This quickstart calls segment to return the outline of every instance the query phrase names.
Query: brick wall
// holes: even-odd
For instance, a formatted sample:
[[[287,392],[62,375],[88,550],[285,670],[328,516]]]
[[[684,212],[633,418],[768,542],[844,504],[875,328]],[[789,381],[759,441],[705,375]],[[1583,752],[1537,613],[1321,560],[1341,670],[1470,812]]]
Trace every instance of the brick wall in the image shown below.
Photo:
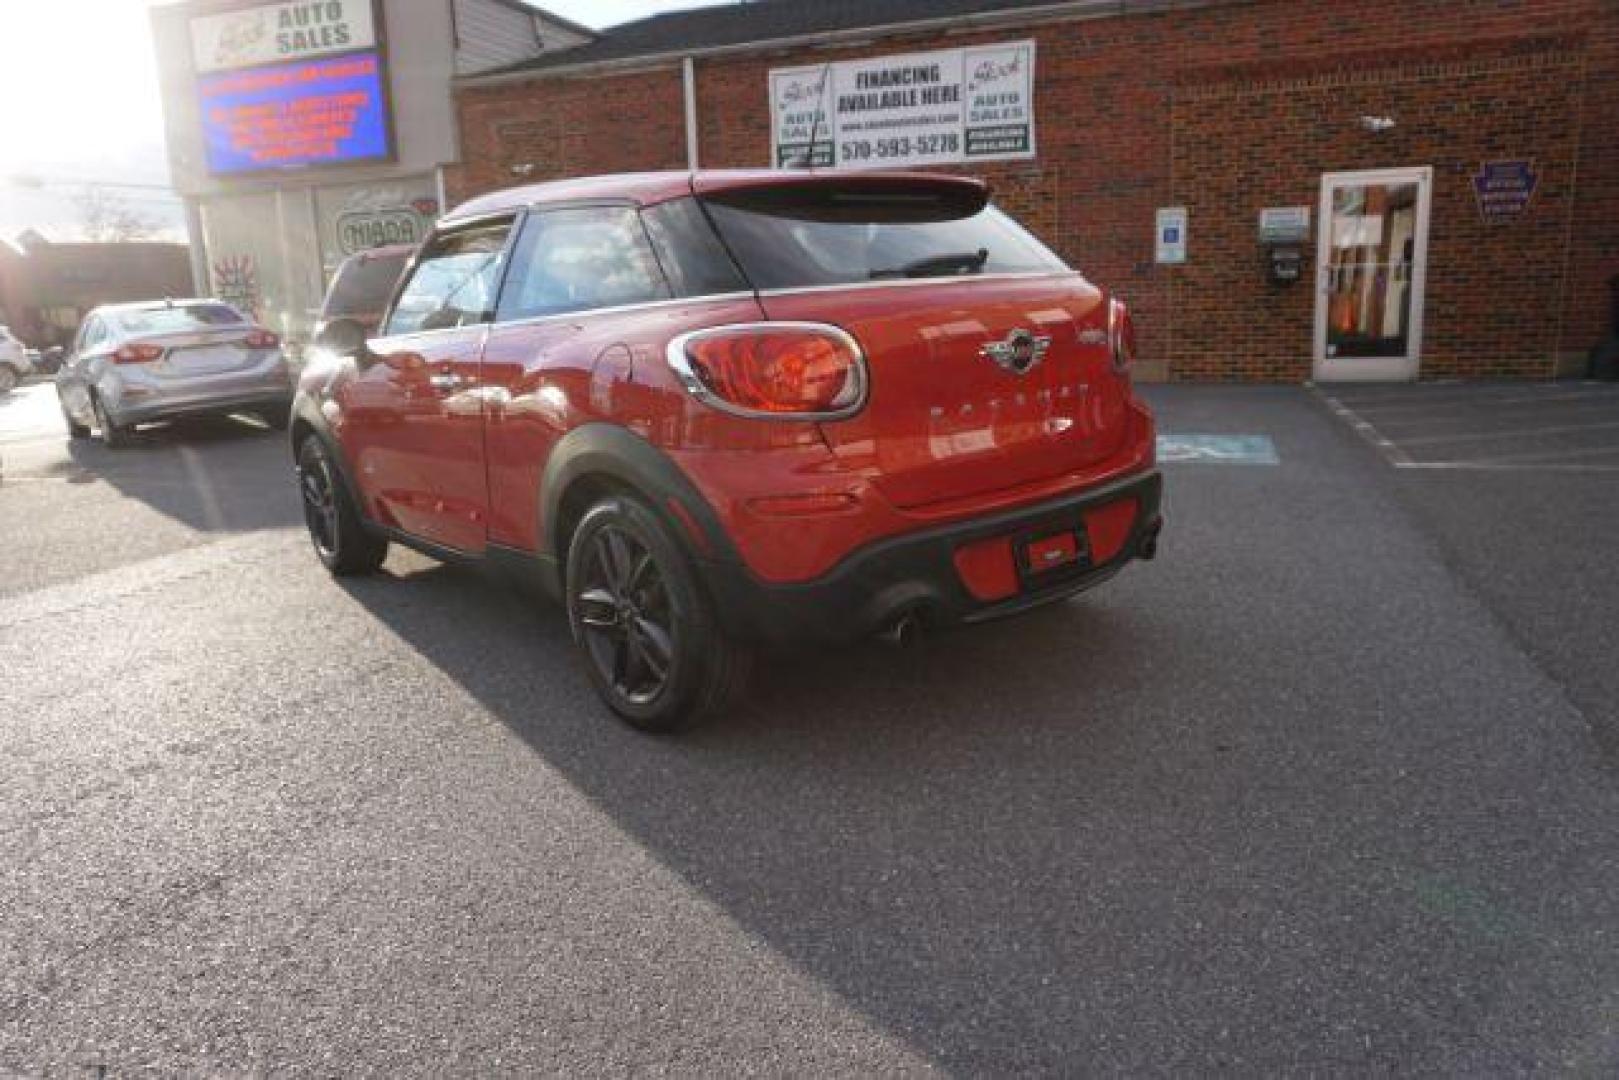
[[[1317,206],[1321,172],[1429,164],[1435,173],[1423,375],[1550,375],[1557,353],[1583,351],[1605,327],[1606,277],[1619,272],[1619,5],[1609,0],[1359,0],[1355,3],[1253,0],[1149,15],[1038,21],[966,33],[893,35],[848,48],[793,48],[697,60],[698,147],[704,167],[762,166],[770,162],[767,72],[773,67],[1027,37],[1036,38],[1037,160],[975,168],[995,185],[998,199],[1076,266],[1132,302],[1145,357],[1167,360],[1174,377],[1299,380],[1310,372],[1314,299],[1310,280],[1278,289],[1264,281],[1257,241],[1257,210],[1272,204]],[[623,170],[682,167],[685,160],[680,70],[669,66],[630,74],[548,77],[458,91],[464,166],[450,170],[454,198],[518,182],[511,166],[532,163],[531,179]],[[1542,182],[1527,215],[1487,226],[1472,203],[1467,178],[1484,159],[1533,157]],[[1175,268],[1153,265],[1152,224],[1156,206],[1189,206],[1189,263]],[[1375,138],[1354,124],[1360,114],[1393,116],[1397,127]]]
[[[1192,252],[1187,265],[1168,271],[1172,315],[1168,351],[1175,377],[1301,380],[1310,376],[1316,299],[1311,278],[1281,287],[1263,281],[1256,225],[1261,206],[1310,205],[1315,232],[1305,258],[1313,259],[1321,223],[1318,205],[1322,173],[1422,164],[1434,169],[1421,366],[1424,377],[1485,376],[1549,377],[1552,373],[1568,230],[1572,209],[1579,108],[1579,54],[1550,44],[1543,51],[1454,61],[1389,63],[1383,55],[1363,57],[1336,74],[1272,80],[1251,72],[1176,89],[1173,106],[1171,167],[1176,198],[1188,207]],[[1523,217],[1487,223],[1478,211],[1470,183],[1482,160],[1503,156],[1533,158],[1539,185]],[[1376,135],[1357,126],[1359,116],[1396,118],[1395,128]]]

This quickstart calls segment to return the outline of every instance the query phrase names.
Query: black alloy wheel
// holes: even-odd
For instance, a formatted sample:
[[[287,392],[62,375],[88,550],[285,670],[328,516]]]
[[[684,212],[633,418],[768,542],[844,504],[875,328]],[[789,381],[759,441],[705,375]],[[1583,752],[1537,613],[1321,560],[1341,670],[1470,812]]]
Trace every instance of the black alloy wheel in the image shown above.
[[[612,495],[590,508],[573,533],[567,554],[566,585],[570,623],[593,684],[610,708],[637,729],[658,733],[676,731],[727,706],[741,691],[749,666],[750,654],[724,632],[716,620],[712,603],[676,535],[651,508],[630,495]]]
[[[335,486],[328,461],[324,455],[313,455],[307,463],[301,463],[299,475],[305,521],[317,553],[322,559],[335,558],[337,554],[339,525]]]
[[[633,704],[645,706],[667,688],[675,660],[675,620],[667,585],[654,557],[637,538],[619,527],[607,526],[594,531],[588,550],[582,553],[585,562],[575,594],[575,608],[589,658],[614,694]]]
[[[318,436],[311,434],[305,438],[299,449],[297,474],[305,520],[317,556],[328,570],[337,575],[356,575],[374,572],[386,558],[388,542],[373,535],[366,530],[337,474],[332,458]]]

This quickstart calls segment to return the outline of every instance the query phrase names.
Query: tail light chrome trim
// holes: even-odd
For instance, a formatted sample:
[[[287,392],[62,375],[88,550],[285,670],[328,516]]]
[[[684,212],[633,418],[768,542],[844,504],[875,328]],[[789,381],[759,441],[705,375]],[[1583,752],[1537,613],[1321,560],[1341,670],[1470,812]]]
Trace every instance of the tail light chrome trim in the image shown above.
[[[860,412],[867,403],[869,383],[867,359],[857,340],[841,327],[825,323],[797,321],[762,321],[718,325],[680,334],[669,342],[666,348],[666,360],[686,391],[696,399],[721,412],[749,419],[823,422],[848,418]],[[742,334],[750,332],[766,332],[799,331],[833,338],[846,348],[853,359],[847,384],[839,394],[833,410],[799,412],[755,410],[729,401],[712,390],[694,370],[687,347],[706,338]]]
[[[1124,301],[1111,297],[1108,302],[1108,338],[1113,370],[1122,373],[1127,371],[1136,360],[1133,324]]]

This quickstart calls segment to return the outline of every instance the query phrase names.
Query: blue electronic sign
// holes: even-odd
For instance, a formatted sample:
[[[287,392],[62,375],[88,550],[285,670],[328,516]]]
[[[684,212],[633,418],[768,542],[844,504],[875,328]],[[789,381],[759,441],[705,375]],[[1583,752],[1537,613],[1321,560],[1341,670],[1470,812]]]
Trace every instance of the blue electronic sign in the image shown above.
[[[301,166],[338,164],[391,159],[392,150],[382,63],[377,52],[367,51],[335,57],[206,75],[198,79],[199,100],[208,166],[214,174],[236,174]]]

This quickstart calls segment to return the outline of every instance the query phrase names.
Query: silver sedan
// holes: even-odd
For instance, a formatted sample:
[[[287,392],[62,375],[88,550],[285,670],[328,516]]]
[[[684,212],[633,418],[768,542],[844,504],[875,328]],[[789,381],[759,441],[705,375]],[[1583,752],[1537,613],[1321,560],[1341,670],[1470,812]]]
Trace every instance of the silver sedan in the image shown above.
[[[293,386],[279,338],[227,303],[209,298],[108,305],[95,309],[86,317],[55,381],[62,408],[72,438],[85,438],[95,429],[110,447],[123,444],[136,424],[204,413],[253,412],[278,429],[288,423]]]

